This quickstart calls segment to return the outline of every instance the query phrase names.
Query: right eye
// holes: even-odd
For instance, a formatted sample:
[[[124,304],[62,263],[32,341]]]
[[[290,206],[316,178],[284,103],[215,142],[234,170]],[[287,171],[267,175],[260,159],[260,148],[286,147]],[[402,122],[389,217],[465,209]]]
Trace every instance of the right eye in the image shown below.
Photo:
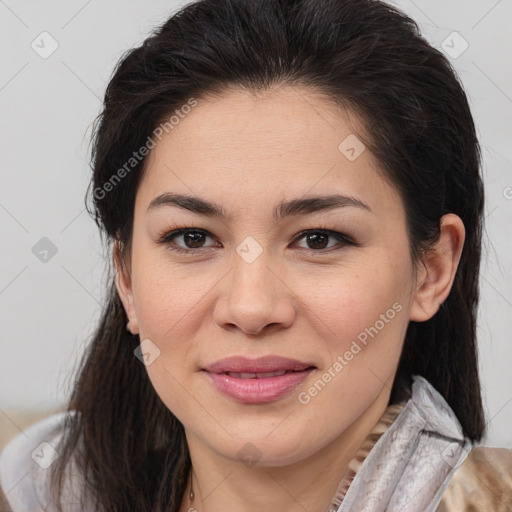
[[[159,237],[158,243],[165,245],[169,250],[181,253],[186,253],[197,252],[197,249],[201,249],[204,248],[209,249],[215,246],[205,247],[201,246],[204,242],[205,238],[212,238],[212,236],[206,231],[199,228],[179,228],[166,233],[163,236]],[[174,240],[180,237],[182,237],[184,244],[180,245],[175,243]]]

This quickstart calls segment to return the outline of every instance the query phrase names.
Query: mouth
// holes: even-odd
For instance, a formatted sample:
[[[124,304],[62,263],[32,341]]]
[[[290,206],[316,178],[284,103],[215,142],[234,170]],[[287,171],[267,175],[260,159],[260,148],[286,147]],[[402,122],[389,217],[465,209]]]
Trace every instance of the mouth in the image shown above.
[[[311,363],[285,357],[271,355],[273,356],[266,356],[255,359],[251,359],[243,356],[232,356],[224,358],[210,364],[202,369],[210,373],[221,374],[239,374],[235,377],[242,378],[255,378],[255,376],[261,376],[256,378],[265,378],[266,373],[270,376],[277,376],[272,374],[303,371],[309,368],[315,368],[315,366]]]
[[[293,373],[304,370],[290,370],[284,371],[268,372],[262,372],[256,373],[246,372],[242,373],[234,372],[228,372],[216,373],[219,375],[227,375],[231,377],[242,379],[261,379],[275,377],[279,377],[286,374]],[[312,369],[315,367],[310,367],[306,369]]]
[[[274,401],[290,392],[304,381],[316,368],[314,364],[279,356],[268,356],[257,359],[250,359],[238,356],[232,356],[215,362],[202,369],[216,388],[224,394],[240,402],[254,404]]]

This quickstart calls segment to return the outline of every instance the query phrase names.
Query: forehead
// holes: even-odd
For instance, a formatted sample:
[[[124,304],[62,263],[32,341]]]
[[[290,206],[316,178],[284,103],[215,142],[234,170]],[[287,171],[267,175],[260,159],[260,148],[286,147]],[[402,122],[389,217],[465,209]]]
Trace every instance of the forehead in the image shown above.
[[[307,89],[288,86],[257,94],[238,89],[227,90],[223,94],[197,99],[197,104],[157,141],[147,158],[145,175],[137,195],[137,202],[146,207],[153,198],[165,190],[191,195],[195,194],[219,203],[234,202],[241,208],[261,210],[264,201],[298,196],[337,193],[359,197],[367,204],[372,203],[383,208],[400,199],[398,193],[381,178],[378,163],[362,141],[362,125],[354,115],[342,109],[318,93]]]

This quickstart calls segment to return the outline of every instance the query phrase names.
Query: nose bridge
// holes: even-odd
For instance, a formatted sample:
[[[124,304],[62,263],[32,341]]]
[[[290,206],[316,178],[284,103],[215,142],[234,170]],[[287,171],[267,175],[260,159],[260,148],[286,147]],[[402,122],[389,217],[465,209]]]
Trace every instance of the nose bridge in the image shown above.
[[[260,309],[263,304],[270,308],[274,299],[276,291],[275,275],[271,270],[272,264],[268,250],[263,250],[263,248],[259,251],[248,243],[243,242],[237,249],[233,257],[233,267],[232,284],[230,292],[233,298],[237,300],[239,304],[247,308],[252,304]]]
[[[277,276],[275,268],[276,264],[271,260],[270,253],[258,244],[259,250],[253,240],[245,240],[237,248],[232,257],[232,269],[228,283],[216,308],[216,320],[218,324],[236,326],[246,332],[259,333],[269,324],[283,324],[287,326],[293,321],[294,309],[285,287]]]

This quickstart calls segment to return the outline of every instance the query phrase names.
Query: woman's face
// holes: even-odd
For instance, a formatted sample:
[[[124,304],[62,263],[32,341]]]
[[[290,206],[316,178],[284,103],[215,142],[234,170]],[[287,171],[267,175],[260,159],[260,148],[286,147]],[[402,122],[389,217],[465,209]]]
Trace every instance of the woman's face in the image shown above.
[[[386,406],[414,299],[414,273],[410,257],[404,209],[397,191],[378,175],[376,160],[355,136],[355,126],[332,104],[305,89],[285,87],[256,97],[237,89],[201,101],[156,143],[147,160],[147,171],[137,191],[131,254],[131,278],[123,292],[124,305],[143,343],[148,373],[156,393],[184,425],[190,443],[228,459],[257,458],[260,464],[279,466],[306,459],[342,437],[349,427],[371,416],[374,425]],[[253,368],[254,359],[275,355],[301,362],[302,366],[269,360]],[[181,206],[165,200],[164,194],[190,197]],[[191,229],[161,243],[161,237],[181,227]],[[199,200],[218,207],[225,217],[198,206]],[[218,360],[243,356],[249,360],[234,361],[212,368]],[[290,372],[269,377],[270,370]],[[352,198],[326,200],[334,195]]]

